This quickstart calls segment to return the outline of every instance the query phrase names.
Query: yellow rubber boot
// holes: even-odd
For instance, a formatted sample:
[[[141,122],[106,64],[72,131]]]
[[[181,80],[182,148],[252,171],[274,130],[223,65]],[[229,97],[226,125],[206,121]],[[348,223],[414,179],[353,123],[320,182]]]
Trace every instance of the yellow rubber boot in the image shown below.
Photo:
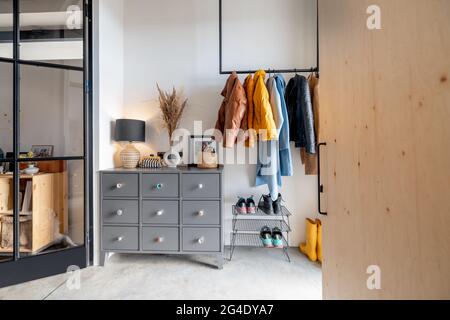
[[[306,219],[306,243],[301,244],[300,247],[300,251],[308,257],[312,262],[316,262],[317,260],[317,246],[318,226],[316,222],[310,219]]]
[[[322,224],[321,220],[317,219],[316,218],[317,230],[317,257],[320,262],[321,264],[323,259],[322,250]]]

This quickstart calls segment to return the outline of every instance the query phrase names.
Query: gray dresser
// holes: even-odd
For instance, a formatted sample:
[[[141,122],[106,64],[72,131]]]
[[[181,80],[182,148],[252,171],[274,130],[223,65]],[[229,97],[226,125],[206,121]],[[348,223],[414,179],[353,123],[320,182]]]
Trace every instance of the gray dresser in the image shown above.
[[[109,253],[172,254],[196,255],[201,254],[215,255],[217,259],[217,265],[219,269],[223,268],[224,245],[223,232],[222,166],[215,170],[181,167],[174,169],[167,168],[157,169],[115,169],[101,172],[101,265],[105,265],[105,260]]]

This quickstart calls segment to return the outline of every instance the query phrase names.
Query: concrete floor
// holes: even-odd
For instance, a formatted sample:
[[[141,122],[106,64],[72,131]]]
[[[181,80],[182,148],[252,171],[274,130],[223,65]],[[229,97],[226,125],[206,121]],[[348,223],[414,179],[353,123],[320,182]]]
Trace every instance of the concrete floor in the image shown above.
[[[0,300],[11,299],[41,300],[82,299],[82,300],[105,299],[123,300],[127,299],[188,300],[231,299],[239,300],[254,299],[270,300],[279,299],[305,300],[322,299],[322,275],[320,265],[310,262],[294,248],[290,252],[293,263],[287,263],[281,251],[275,250],[237,248],[232,262],[226,261],[223,270],[218,270],[207,264],[216,263],[213,257],[156,256],[134,255],[113,255],[105,268],[93,267],[81,271],[80,289],[70,289],[67,284],[68,274],[61,275],[7,288],[0,289]]]

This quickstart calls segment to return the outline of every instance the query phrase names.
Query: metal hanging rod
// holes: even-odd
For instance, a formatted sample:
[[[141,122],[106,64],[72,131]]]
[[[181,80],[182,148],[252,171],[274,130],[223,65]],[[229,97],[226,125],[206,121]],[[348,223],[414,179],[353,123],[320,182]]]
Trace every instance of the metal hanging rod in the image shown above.
[[[315,72],[318,73],[318,69],[313,67],[314,68],[304,69],[271,69],[263,70],[267,73],[311,73]],[[259,70],[242,70],[238,71],[234,71],[238,74],[250,74],[255,73]],[[233,71],[221,71],[220,74],[231,74]]]
[[[264,71],[267,73],[311,73],[315,72],[319,76],[319,61],[320,57],[319,52],[319,0],[316,0],[317,8],[317,23],[316,27],[317,35],[317,50],[316,55],[317,63],[316,67],[306,68],[282,69],[268,69]],[[219,0],[219,69],[219,73],[222,75],[230,74],[234,71],[227,71],[223,70],[223,39],[222,35],[223,31],[223,0]],[[237,70],[233,72],[235,72],[238,74],[249,74],[257,72],[257,70]]]

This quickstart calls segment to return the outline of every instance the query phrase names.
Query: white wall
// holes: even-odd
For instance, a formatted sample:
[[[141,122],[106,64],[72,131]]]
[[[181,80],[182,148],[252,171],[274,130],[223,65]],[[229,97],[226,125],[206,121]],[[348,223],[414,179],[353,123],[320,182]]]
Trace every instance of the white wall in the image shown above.
[[[127,0],[124,12],[124,113],[126,117],[146,120],[148,124],[147,143],[139,146],[143,153],[166,151],[168,147],[167,133],[162,129],[158,108],[156,85],[169,89],[173,86],[183,89],[190,102],[181,125],[191,131],[195,120],[202,120],[205,129],[214,127],[221,99],[220,94],[227,77],[219,75],[218,44],[218,1],[206,0]],[[315,1],[311,0],[226,0],[224,4],[224,68],[286,68],[315,66]],[[287,206],[293,213],[292,223],[294,228],[291,245],[298,245],[304,238],[304,218],[315,215],[317,186],[316,177],[305,177],[298,150],[293,149],[296,176],[284,179],[282,192]],[[231,216],[231,205],[236,202],[238,196],[260,195],[268,192],[267,188],[253,188],[256,166],[246,165],[232,165],[225,168],[225,202],[227,226],[226,235],[228,240]],[[111,36],[113,32],[106,32],[105,37]],[[108,140],[105,136],[105,143],[108,148]]]
[[[124,91],[123,85],[124,81],[123,22],[123,0],[100,0],[98,3],[98,18],[96,22],[98,37],[97,60],[95,64],[98,69],[98,101],[97,99],[99,113],[98,126],[99,142],[98,146],[99,150],[99,170],[106,169],[114,167],[114,160],[111,155],[116,154],[116,145],[112,139],[113,126],[116,119],[121,117],[123,113]]]
[[[123,51],[123,0],[93,0],[94,41],[93,56],[94,62],[94,142],[94,172],[114,167],[114,157],[117,153],[117,147],[112,139],[115,119],[123,117],[123,84],[124,80],[123,65],[124,60]],[[98,174],[95,174],[93,195],[94,203],[94,252],[99,253],[99,203]],[[98,257],[96,253],[95,258],[98,264]]]

